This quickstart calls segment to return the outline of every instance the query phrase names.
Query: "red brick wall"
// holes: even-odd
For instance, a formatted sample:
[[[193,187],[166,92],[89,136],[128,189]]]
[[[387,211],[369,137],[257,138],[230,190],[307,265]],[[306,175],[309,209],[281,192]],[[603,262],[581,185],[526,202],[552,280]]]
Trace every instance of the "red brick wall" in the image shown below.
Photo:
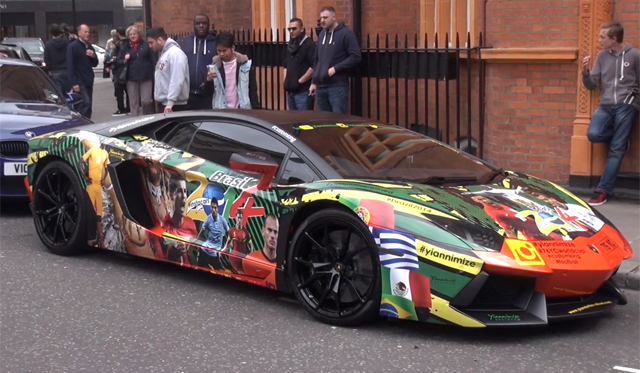
[[[251,0],[220,0],[214,1],[200,0],[180,1],[158,0],[151,0],[151,9],[152,25],[155,27],[164,27],[167,33],[183,33],[192,31],[193,27],[193,18],[195,14],[202,13],[207,14],[212,22],[218,30],[223,29],[232,29],[236,30],[245,29],[250,29],[252,21],[251,6]]]
[[[336,0],[328,2],[316,0],[304,0],[303,13],[301,17],[307,26],[307,29],[314,29],[320,14],[320,9],[324,6],[333,6],[336,10],[336,18],[338,22],[343,22],[352,28],[353,22],[352,20],[353,12],[352,0]]]
[[[487,64],[486,99],[485,158],[505,168],[529,173],[561,183],[568,181],[570,166],[570,144],[573,122],[576,112],[577,72],[576,61],[568,63],[491,63]],[[521,1],[505,0],[487,2],[487,44],[494,47],[578,47],[578,22],[579,0],[562,0],[554,2],[541,0],[530,1],[524,8]]]
[[[625,28],[625,41],[633,45],[637,48],[640,48],[640,2],[637,0],[614,0],[613,19],[621,22]],[[630,137],[632,145],[629,151],[624,157],[620,172],[640,173],[640,126],[636,125]]]
[[[419,33],[419,25],[420,8],[419,1],[415,0],[396,0],[392,2],[388,0],[362,0],[362,29],[363,35],[371,34],[371,38],[374,39],[376,33],[383,35],[388,33],[393,35],[397,33],[402,38],[408,33],[412,39],[414,33]],[[414,42],[410,41],[411,45]]]
[[[569,176],[570,144],[572,132],[572,125],[576,109],[576,70],[574,65],[565,63],[547,64],[523,63],[519,64],[490,64],[487,69],[485,145],[485,158],[498,164],[505,169],[526,172],[560,182],[567,181]]]

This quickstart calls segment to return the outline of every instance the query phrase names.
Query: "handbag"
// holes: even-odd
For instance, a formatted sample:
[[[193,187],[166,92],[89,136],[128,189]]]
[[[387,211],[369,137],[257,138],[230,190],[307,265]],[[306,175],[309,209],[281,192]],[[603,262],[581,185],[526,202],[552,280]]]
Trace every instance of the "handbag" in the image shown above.
[[[116,73],[115,71],[115,77],[118,83],[122,85],[126,85],[127,81],[128,65],[126,62]]]

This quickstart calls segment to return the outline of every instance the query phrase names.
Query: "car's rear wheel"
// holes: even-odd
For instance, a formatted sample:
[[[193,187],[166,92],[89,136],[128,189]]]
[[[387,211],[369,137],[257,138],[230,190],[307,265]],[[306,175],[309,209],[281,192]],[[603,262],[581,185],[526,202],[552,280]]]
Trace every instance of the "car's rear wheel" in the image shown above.
[[[73,170],[66,162],[57,160],[48,164],[37,177],[34,187],[33,206],[36,231],[40,239],[49,251],[55,254],[67,256],[77,254],[87,249],[87,239],[86,218],[83,207],[84,192]]]
[[[288,275],[289,285],[296,297],[313,316],[325,323],[340,326],[354,326],[371,320],[379,315],[381,291],[380,266],[375,243],[370,232],[361,220],[354,215],[342,210],[333,208],[320,211],[308,217],[300,226],[294,236],[291,248],[288,254]]]

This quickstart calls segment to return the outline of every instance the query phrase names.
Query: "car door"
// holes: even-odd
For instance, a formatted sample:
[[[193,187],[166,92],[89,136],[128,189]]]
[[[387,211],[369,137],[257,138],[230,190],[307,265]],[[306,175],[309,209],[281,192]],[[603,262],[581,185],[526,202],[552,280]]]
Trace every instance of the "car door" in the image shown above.
[[[169,181],[169,194],[174,213],[182,216],[167,222],[169,233],[195,244],[189,248],[192,264],[202,268],[235,275],[264,286],[275,288],[275,274],[279,227],[279,200],[277,187],[266,190],[257,190],[260,176],[234,169],[230,162],[232,155],[252,152],[268,154],[280,167],[291,150],[285,143],[266,130],[253,126],[221,121],[203,121],[192,137],[186,153],[176,154],[161,161],[166,169],[181,169],[184,173],[184,181],[174,174]],[[190,130],[185,134],[173,136],[168,142],[181,142],[189,136]],[[187,167],[183,166],[191,158],[206,160],[199,164],[192,163]],[[179,136],[183,137],[181,141],[175,140]]]

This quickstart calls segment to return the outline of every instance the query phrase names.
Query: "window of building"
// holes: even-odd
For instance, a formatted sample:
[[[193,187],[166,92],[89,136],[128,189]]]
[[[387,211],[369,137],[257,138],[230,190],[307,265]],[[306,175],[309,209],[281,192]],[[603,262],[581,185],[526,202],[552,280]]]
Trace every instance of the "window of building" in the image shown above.
[[[302,13],[303,0],[257,0],[252,3],[253,25],[253,29],[261,31],[261,37],[265,38],[264,32],[269,29],[270,33],[266,36],[272,40],[289,41],[289,34],[286,30],[289,20]]]
[[[460,46],[463,47],[467,46],[467,34],[471,33],[471,47],[478,45],[478,36],[475,31],[475,1],[471,0],[420,0],[420,35],[421,45],[424,45],[424,38],[426,33],[428,40],[428,47],[434,47],[436,40],[436,32],[437,34],[438,47],[444,47],[447,32],[449,35],[449,47],[456,47],[456,34],[460,39]]]

